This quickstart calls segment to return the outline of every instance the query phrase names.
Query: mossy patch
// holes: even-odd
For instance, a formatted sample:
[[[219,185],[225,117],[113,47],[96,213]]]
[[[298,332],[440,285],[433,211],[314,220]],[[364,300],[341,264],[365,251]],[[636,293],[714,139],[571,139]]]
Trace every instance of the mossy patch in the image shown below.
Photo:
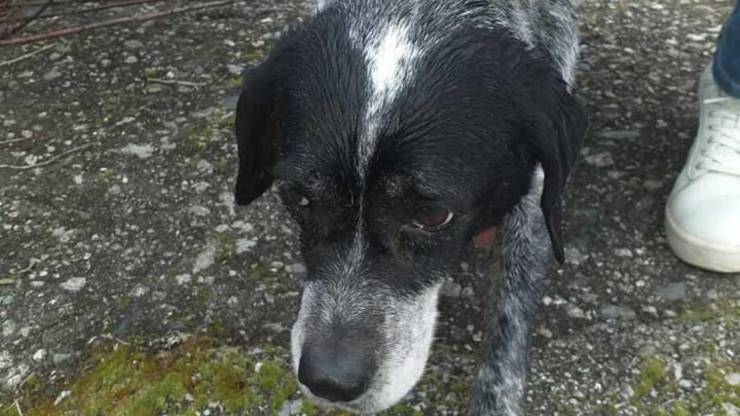
[[[142,416],[166,414],[173,415],[190,415],[215,404],[228,414],[276,414],[286,401],[297,395],[297,383],[287,364],[287,352],[270,346],[258,354],[250,354],[240,348],[216,345],[215,341],[207,339],[193,339],[171,350],[154,352],[128,345],[109,345],[95,350],[77,379],[61,389],[70,395],[55,406],[54,401],[57,396],[42,398],[29,394],[19,401],[25,414],[30,416],[83,415],[121,415]],[[4,416],[15,413],[15,407],[5,406],[0,414]]]
[[[188,129],[183,135],[182,144],[183,142],[183,150],[186,155],[192,157],[200,157],[206,150],[209,144],[213,142],[213,138],[215,133],[213,128],[209,125],[194,126]]]
[[[631,402],[637,407],[641,414],[659,416],[684,416],[704,414],[726,415],[724,407],[730,404],[736,407],[740,407],[740,386],[731,386],[727,380],[727,374],[740,371],[740,365],[731,362],[706,360],[700,371],[701,375],[701,388],[688,394],[679,390],[673,375],[669,372],[666,360],[660,357],[654,356],[646,359],[643,365],[637,381],[633,388],[635,392]]]
[[[740,320],[740,302],[732,300],[726,300],[721,302],[717,302],[709,304],[703,303],[687,307],[675,318],[679,321],[686,323],[715,322],[720,322],[724,320],[731,321],[735,321]]]
[[[668,372],[667,370],[665,361],[659,357],[652,357],[645,362],[639,376],[639,380],[634,389],[633,404],[639,406],[644,397],[651,393],[655,389],[667,383]]]

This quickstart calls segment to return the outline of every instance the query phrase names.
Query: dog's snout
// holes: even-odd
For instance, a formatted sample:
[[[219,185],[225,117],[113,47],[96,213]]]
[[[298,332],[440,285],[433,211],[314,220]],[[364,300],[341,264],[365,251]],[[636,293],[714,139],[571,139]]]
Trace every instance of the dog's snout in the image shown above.
[[[307,387],[315,395],[333,402],[349,402],[359,397],[367,390],[373,371],[373,359],[371,353],[364,348],[355,348],[352,342],[335,341],[311,346],[304,346],[299,365],[298,374],[299,381]]]

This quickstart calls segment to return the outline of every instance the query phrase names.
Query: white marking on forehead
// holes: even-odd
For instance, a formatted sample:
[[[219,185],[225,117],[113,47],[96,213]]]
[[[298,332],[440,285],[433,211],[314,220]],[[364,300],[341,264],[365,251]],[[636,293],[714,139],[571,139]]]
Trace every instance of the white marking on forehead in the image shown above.
[[[364,47],[364,53],[368,66],[368,73],[371,89],[364,119],[364,130],[360,138],[358,152],[360,174],[364,176],[367,164],[376,146],[379,122],[384,112],[409,82],[412,75],[412,68],[420,54],[419,50],[409,38],[409,27],[402,23],[391,23],[371,37],[370,43]],[[357,35],[351,33],[351,37],[356,39]]]
[[[315,12],[317,13],[325,8],[331,1],[332,0],[316,0],[315,3]]]

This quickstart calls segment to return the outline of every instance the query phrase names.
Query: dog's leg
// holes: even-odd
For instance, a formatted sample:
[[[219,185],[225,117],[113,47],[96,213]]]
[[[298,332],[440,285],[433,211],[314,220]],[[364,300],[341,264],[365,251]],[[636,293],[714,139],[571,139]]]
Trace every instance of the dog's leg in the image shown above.
[[[551,246],[543,215],[539,205],[543,178],[542,171],[538,168],[534,175],[530,192],[525,196],[505,220],[503,231],[503,281],[498,289],[492,290],[490,302],[491,311],[488,317],[482,349],[481,365],[472,389],[470,415],[475,416],[521,416],[528,364],[528,349],[531,320],[538,306],[546,284],[547,270],[551,253]],[[494,310],[492,302],[497,302]]]

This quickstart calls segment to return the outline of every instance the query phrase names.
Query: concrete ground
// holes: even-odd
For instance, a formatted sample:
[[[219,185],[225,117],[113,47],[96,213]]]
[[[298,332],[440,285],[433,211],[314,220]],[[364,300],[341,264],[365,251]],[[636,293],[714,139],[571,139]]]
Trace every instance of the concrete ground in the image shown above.
[[[254,1],[132,25],[124,25],[32,45],[0,48],[0,63],[49,45],[48,49],[15,63],[0,66],[0,415],[322,414],[300,398],[287,366],[290,325],[298,304],[299,278],[306,271],[297,253],[294,227],[270,193],[248,208],[234,208],[231,192],[236,164],[231,123],[242,69],[260,60],[280,31],[304,14],[305,4],[287,0]],[[579,91],[588,101],[593,123],[569,189],[566,265],[552,268],[552,282],[534,333],[527,407],[529,415],[739,415],[740,400],[740,275],[717,275],[689,267],[675,258],[667,246],[662,224],[664,202],[687,153],[697,126],[696,81],[707,63],[730,0],[586,0],[580,7],[582,39]],[[445,288],[437,340],[424,380],[403,403],[385,414],[464,415],[468,388],[481,336],[481,298],[489,279],[498,276],[496,250],[473,253],[460,267],[460,275]],[[69,16],[56,23],[77,23]]]

